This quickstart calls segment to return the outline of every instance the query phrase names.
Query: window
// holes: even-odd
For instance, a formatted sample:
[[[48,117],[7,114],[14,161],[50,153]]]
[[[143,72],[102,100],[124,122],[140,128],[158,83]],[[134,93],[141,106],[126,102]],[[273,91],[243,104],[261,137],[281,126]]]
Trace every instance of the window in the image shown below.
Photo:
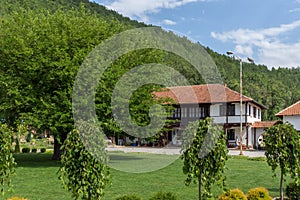
[[[230,116],[234,116],[235,114],[235,104],[231,104],[229,105],[228,106],[228,115]]]
[[[253,107],[253,115],[256,119],[257,115],[257,112],[256,107]]]
[[[233,129],[227,129],[227,139],[230,140],[235,140],[235,130]]]
[[[258,117],[258,119],[261,119],[261,110],[259,109],[257,109]]]
[[[201,118],[204,118],[209,116],[209,107],[202,107]]]
[[[201,111],[200,107],[196,107],[195,113],[195,117],[198,118],[200,117],[200,111]]]
[[[226,116],[226,105],[220,105],[220,116]]]
[[[182,108],[181,110],[181,114],[182,118],[186,118],[187,116],[187,108]]]
[[[173,117],[176,118],[181,118],[181,108],[176,108],[176,110],[174,110],[174,112]]]
[[[194,118],[195,116],[195,108],[194,107],[190,107],[189,110],[189,117]]]
[[[228,115],[230,116],[234,116],[235,114],[235,104],[228,104],[230,105],[225,106],[227,105],[220,105],[220,116],[226,116],[227,112],[226,113],[226,108],[228,111]]]
[[[251,105],[249,105],[249,116],[251,116]]]

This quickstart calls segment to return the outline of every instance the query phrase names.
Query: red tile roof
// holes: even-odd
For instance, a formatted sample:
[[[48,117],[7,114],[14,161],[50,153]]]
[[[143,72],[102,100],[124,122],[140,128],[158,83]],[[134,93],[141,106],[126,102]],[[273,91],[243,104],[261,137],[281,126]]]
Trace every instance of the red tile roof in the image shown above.
[[[268,128],[278,123],[280,121],[257,121],[259,122],[255,122],[253,125],[254,128]]]
[[[173,99],[176,103],[185,104],[209,103],[213,103],[236,102],[240,102],[240,93],[236,92],[221,84],[207,84],[205,85],[182,86],[170,87],[166,88],[161,91],[152,93],[159,98],[169,98]],[[256,104],[262,108],[266,108],[266,107],[258,103],[251,98],[243,95],[242,102],[252,102]]]
[[[294,104],[288,107],[276,114],[276,116],[280,116],[295,115],[300,115],[300,101],[299,101]]]

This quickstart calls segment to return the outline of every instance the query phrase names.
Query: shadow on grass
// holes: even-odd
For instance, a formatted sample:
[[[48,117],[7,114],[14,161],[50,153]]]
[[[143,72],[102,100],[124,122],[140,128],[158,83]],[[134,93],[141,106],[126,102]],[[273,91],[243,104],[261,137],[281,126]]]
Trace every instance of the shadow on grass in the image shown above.
[[[52,158],[52,154],[46,153],[21,153],[19,154],[15,154],[14,156],[16,160],[17,164],[17,168],[20,167],[30,167],[34,168],[47,167],[59,167],[61,162],[50,159]]]
[[[141,160],[145,159],[145,158],[133,156],[127,155],[116,155],[108,154],[110,161],[124,161],[137,160]]]

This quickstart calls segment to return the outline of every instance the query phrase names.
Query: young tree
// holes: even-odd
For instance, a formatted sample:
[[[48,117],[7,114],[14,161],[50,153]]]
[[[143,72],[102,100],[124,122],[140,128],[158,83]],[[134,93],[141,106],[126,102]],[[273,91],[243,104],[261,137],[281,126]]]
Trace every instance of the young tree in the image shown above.
[[[86,123],[81,123],[78,125],[79,130],[74,129],[72,132],[70,132],[62,147],[64,153],[61,158],[61,166],[59,171],[60,175],[59,177],[63,184],[67,190],[72,192],[72,195],[76,200],[80,198],[84,200],[89,200],[91,199],[100,200],[104,193],[104,187],[110,183],[110,176],[109,169],[106,164],[107,160],[105,150],[105,146],[104,139],[96,128]]]
[[[184,183],[188,185],[193,181],[198,184],[199,200],[208,198],[211,194],[211,186],[216,182],[221,185],[221,186],[225,184],[225,177],[222,175],[224,171],[225,167],[225,162],[227,158],[228,149],[227,148],[225,139],[225,135],[220,127],[213,123],[212,119],[208,118],[207,119],[193,122],[189,123],[184,135],[184,144],[182,149],[183,153],[181,157],[184,161],[183,172],[188,175]]]
[[[299,179],[300,159],[300,135],[290,123],[282,123],[273,126],[269,128],[266,132],[265,138],[266,156],[268,165],[272,167],[272,172],[273,170],[275,176],[275,171],[279,166],[280,170],[280,199],[283,200],[283,179],[285,175],[290,174],[294,179]]]
[[[5,124],[0,123],[0,164],[0,186],[2,195],[5,195],[6,188],[10,189],[11,187],[11,177],[15,172],[14,168],[16,164],[13,156],[12,143],[12,130]]]

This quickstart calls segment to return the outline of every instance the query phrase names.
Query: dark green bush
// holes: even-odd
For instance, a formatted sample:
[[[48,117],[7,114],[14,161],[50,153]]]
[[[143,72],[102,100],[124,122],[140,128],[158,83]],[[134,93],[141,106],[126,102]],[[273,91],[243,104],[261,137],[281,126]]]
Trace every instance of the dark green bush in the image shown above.
[[[40,152],[43,153],[47,152],[46,151],[46,148],[41,148]]]
[[[266,158],[264,157],[249,157],[248,160],[255,161],[266,161]]]
[[[34,153],[38,152],[37,151],[37,149],[36,148],[32,148],[31,152]]]
[[[267,189],[262,187],[257,187],[259,188],[254,188],[249,190],[247,196],[248,200],[272,200],[272,198],[273,197],[269,196],[269,193]]]
[[[245,194],[243,193],[244,192],[238,189],[232,189],[234,190],[230,190],[230,192],[225,192],[217,198],[219,199],[217,200],[247,200],[247,198]]]
[[[22,153],[29,153],[30,152],[30,148],[29,147],[25,147],[23,148],[22,149]]]
[[[127,194],[116,198],[115,200],[142,200],[142,198],[134,194]]]
[[[300,197],[300,184],[298,185],[294,182],[290,183],[289,183],[286,188],[286,194],[289,198],[291,200],[298,200]]]
[[[178,200],[178,199],[173,193],[169,192],[164,192],[160,191],[162,192],[158,192],[151,197],[150,200]]]

